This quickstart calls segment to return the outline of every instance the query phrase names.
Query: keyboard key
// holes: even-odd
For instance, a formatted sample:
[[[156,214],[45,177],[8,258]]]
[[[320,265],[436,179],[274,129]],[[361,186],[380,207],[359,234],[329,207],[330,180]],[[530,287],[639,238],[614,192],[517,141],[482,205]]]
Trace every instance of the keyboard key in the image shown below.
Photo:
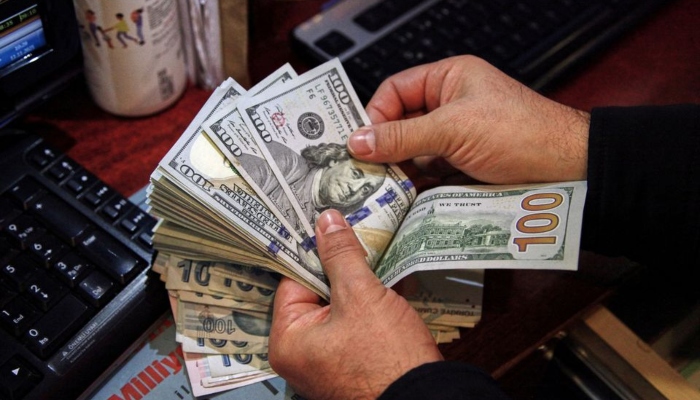
[[[388,39],[384,39],[376,42],[370,47],[369,51],[365,51],[358,53],[358,56],[365,55],[370,59],[374,59],[374,63],[373,63],[375,67],[380,67],[380,63],[392,56],[397,49],[392,45]],[[379,59],[377,63],[377,58]]]
[[[85,259],[73,252],[69,252],[54,265],[54,270],[58,271],[63,280],[69,287],[74,288],[92,268]]]
[[[148,231],[150,232],[143,232],[138,236],[138,240],[142,245],[148,249],[152,249],[153,247],[153,235],[152,231]]]
[[[36,238],[28,242],[28,249],[30,252],[41,265],[47,268],[51,265],[66,251],[67,247],[62,241],[55,236],[47,233]]]
[[[21,214],[21,210],[8,198],[3,196],[4,197],[0,197],[0,229],[4,229],[7,224],[16,217]]]
[[[475,31],[468,36],[462,39],[462,43],[465,45],[469,52],[478,52],[488,46],[490,42],[489,38],[482,32],[478,31]]]
[[[80,166],[74,161],[66,157],[64,157],[49,168],[46,175],[53,180],[57,182],[60,182],[67,178],[80,169]]]
[[[498,22],[504,27],[505,27],[507,32],[511,32],[518,26],[519,26],[521,21],[518,17],[511,14],[507,12],[501,12],[497,17]]]
[[[495,40],[503,36],[507,33],[507,29],[506,29],[496,20],[492,20],[485,23],[480,27],[480,31],[486,36],[490,39],[491,43],[495,43]]]
[[[519,1],[513,6],[512,11],[515,15],[518,15],[525,19],[530,19],[536,13],[532,6],[526,2]]]
[[[487,5],[485,5],[489,3],[485,2],[484,4],[476,2],[468,2],[465,7],[465,12],[479,20],[486,20],[489,16],[490,11]]]
[[[12,290],[0,280],[0,307],[4,306],[12,300],[17,296],[17,293]]]
[[[69,174],[65,170],[59,167],[53,166],[55,167],[50,168],[48,171],[47,175],[53,178],[53,180],[57,181],[61,181]]]
[[[26,253],[20,253],[15,257],[4,263],[0,269],[0,273],[4,281],[15,290],[20,291],[24,291],[26,288],[26,282],[28,281],[38,268],[34,260]]]
[[[516,54],[515,47],[505,43],[496,44],[489,49],[487,54],[489,55],[484,57],[488,59],[490,58],[494,60],[494,63],[500,64],[513,58]]]
[[[533,44],[538,38],[536,34],[530,30],[526,28],[521,28],[521,29],[511,34],[510,37],[511,42],[515,44],[519,49],[523,49]]]
[[[411,29],[406,27],[390,35],[390,38],[394,41],[394,45],[400,48],[407,49],[408,45],[413,43],[417,38],[417,33]]]
[[[57,234],[72,245],[75,245],[77,237],[85,232],[91,225],[88,219],[74,208],[64,201],[52,194],[48,194],[41,198],[32,205],[33,212]]]
[[[121,228],[127,233],[131,235],[135,234],[138,230],[138,226],[129,219],[127,219],[129,218],[122,220],[120,224]]]
[[[72,193],[77,196],[78,195],[86,190],[96,182],[97,182],[97,178],[93,175],[86,171],[80,170],[71,177],[64,185],[65,187],[69,188]]]
[[[100,183],[89,189],[81,199],[86,204],[92,207],[92,208],[96,208],[102,204],[110,199],[115,193],[113,189],[102,183]]]
[[[109,200],[101,210],[101,214],[106,217],[109,221],[114,222],[130,210],[134,206],[128,200],[121,196],[117,195]]]
[[[58,153],[53,149],[48,146],[41,144],[31,150],[28,154],[27,158],[36,168],[43,169],[58,158]]]
[[[79,242],[78,247],[85,255],[105,272],[115,280],[121,284],[125,284],[137,273],[141,263],[128,248],[109,235],[101,231],[94,231]]]
[[[42,380],[43,375],[22,357],[18,355],[14,355],[7,361],[0,366],[0,397],[13,400],[20,399],[26,395],[30,390]]]
[[[0,263],[4,263],[15,256],[19,250],[18,250],[4,234],[0,234]]]
[[[22,249],[26,248],[28,243],[39,235],[43,234],[43,226],[31,216],[24,214],[22,214],[8,223],[4,230],[10,238],[14,239],[15,243]]]
[[[128,233],[132,235],[139,231],[144,230],[149,230],[154,227],[157,221],[154,217],[139,208],[134,208],[120,223],[121,228]]]
[[[15,336],[19,336],[28,328],[30,324],[38,318],[42,314],[31,305],[30,305],[28,301],[22,297],[16,297],[4,305],[0,310],[0,322],[6,330]]]
[[[337,31],[333,31],[314,42],[318,47],[332,57],[336,57],[352,47],[355,43],[346,36],[341,33]]]
[[[9,193],[24,210],[28,209],[30,201],[39,196],[42,192],[42,185],[33,178],[24,178],[10,188]]]
[[[26,294],[35,306],[44,311],[47,311],[67,293],[68,289],[59,283],[59,281],[48,275],[47,271],[37,270],[28,280],[26,283]]]
[[[87,305],[86,305],[72,294],[68,294],[53,308],[37,321],[31,324],[25,332],[24,337],[27,342],[28,348],[40,358],[47,358],[61,345],[69,338],[72,333],[79,329],[90,315],[90,311]]]
[[[98,308],[102,307],[115,295],[115,285],[112,281],[99,271],[93,271],[80,283],[79,287],[84,297],[93,305]]]
[[[401,16],[421,2],[421,0],[386,0],[371,7],[354,18],[354,22],[369,32],[376,32]]]
[[[456,41],[460,39],[465,35],[467,30],[458,25],[448,24],[444,25],[440,25],[436,28],[436,32],[438,32],[442,37],[450,42]],[[450,48],[449,44],[447,47]]]
[[[409,22],[408,25],[419,34],[423,34],[426,32],[433,30],[436,26],[435,22],[429,13],[425,13],[414,19]]]

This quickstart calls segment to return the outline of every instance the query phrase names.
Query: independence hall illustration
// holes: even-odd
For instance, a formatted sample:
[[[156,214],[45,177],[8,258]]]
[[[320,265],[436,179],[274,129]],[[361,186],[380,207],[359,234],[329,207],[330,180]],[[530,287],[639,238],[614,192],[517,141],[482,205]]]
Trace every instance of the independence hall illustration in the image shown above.
[[[385,258],[384,263],[392,265],[410,255],[425,251],[437,251],[457,248],[465,252],[486,252],[490,249],[507,245],[511,233],[498,226],[490,224],[470,224],[460,221],[453,223],[443,222],[434,217],[434,205],[426,216],[417,227],[402,237],[396,245],[392,246]]]

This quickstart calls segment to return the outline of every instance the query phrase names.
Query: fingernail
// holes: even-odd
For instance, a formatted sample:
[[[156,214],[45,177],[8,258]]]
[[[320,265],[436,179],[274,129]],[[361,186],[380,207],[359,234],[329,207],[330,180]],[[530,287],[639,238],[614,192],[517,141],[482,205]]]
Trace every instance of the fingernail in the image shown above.
[[[316,225],[320,230],[323,234],[327,234],[342,230],[346,228],[346,223],[344,218],[342,214],[335,210],[325,210],[319,217],[316,222]]]
[[[372,128],[365,126],[352,133],[348,140],[348,149],[355,155],[369,155],[373,153],[376,147],[375,134]]]

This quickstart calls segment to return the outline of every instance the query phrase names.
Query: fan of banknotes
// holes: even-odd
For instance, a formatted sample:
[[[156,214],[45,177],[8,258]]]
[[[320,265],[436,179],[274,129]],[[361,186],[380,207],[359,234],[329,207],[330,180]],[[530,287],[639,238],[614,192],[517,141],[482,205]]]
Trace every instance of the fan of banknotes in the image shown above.
[[[194,395],[206,395],[258,382],[275,376],[266,359],[274,292],[282,275],[292,278],[328,300],[331,289],[320,265],[315,243],[314,221],[325,208],[341,209],[366,250],[368,263],[384,284],[400,291],[421,315],[439,344],[459,338],[459,328],[473,327],[481,317],[484,268],[576,269],[585,182],[525,186],[439,187],[417,195],[412,183],[396,165],[367,164],[349,157],[345,144],[350,133],[370,122],[341,65],[337,58],[300,75],[286,64],[248,91],[228,78],[215,91],[153,173],[147,198],[153,214],[161,218],[154,232],[154,243],[158,253],[153,269],[160,274],[170,294],[173,313]]]

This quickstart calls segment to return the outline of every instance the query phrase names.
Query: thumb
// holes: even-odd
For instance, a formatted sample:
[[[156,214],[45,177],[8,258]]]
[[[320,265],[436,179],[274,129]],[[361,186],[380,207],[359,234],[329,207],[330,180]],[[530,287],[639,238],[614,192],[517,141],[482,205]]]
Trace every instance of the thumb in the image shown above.
[[[366,295],[368,291],[376,290],[376,288],[384,288],[367,263],[365,251],[354,232],[341,213],[336,210],[325,210],[316,221],[316,229],[317,247],[323,268],[330,281],[331,293],[331,304],[338,304],[337,300],[345,301],[356,295]]]
[[[378,163],[395,163],[421,156],[446,156],[447,151],[450,140],[449,135],[437,135],[436,121],[433,121],[432,113],[417,117],[365,126],[352,133],[347,142],[348,149],[352,156],[360,160]],[[426,135],[433,135],[427,139]]]

